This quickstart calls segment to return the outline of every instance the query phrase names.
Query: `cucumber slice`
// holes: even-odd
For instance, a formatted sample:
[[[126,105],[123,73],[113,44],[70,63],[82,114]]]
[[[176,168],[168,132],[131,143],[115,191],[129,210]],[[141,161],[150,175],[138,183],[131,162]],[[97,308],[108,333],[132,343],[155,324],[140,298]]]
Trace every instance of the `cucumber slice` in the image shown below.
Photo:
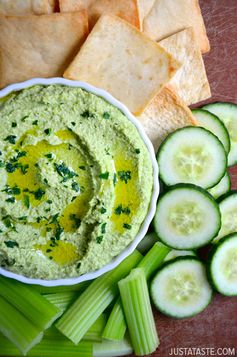
[[[231,145],[231,148],[228,157],[228,166],[232,166],[236,164],[237,164],[237,105],[233,103],[225,102],[218,102],[210,104],[204,106],[203,109],[204,109],[214,114],[219,117],[219,118],[225,125],[229,133]]]
[[[222,238],[219,242],[213,249],[211,252],[210,259],[209,269],[208,270],[211,281],[218,292],[222,293],[224,295],[233,296],[237,296],[237,233],[234,233]]]
[[[218,138],[222,143],[227,153],[228,154],[230,150],[230,139],[229,134],[225,126],[221,120],[215,115],[214,114],[202,109],[193,109],[192,112],[197,121],[201,127],[203,127],[211,132],[218,137]]]
[[[206,273],[204,264],[196,258],[187,256],[185,257],[179,257],[165,264],[158,272],[151,282],[151,297],[155,306],[166,315],[178,318],[184,318],[193,316],[204,310],[211,301],[212,295],[212,290],[206,277]]]
[[[232,192],[222,199],[222,200],[219,204],[219,206],[221,214],[221,228],[218,235],[214,240],[214,242],[216,242],[221,238],[231,233],[237,232],[237,191],[232,191]]]
[[[164,183],[169,186],[182,182],[192,183],[200,186],[204,188],[210,188],[216,185],[224,175],[226,171],[227,159],[225,150],[219,139],[209,131],[200,127],[186,127],[177,130],[168,136],[164,142],[161,145],[157,155],[157,158],[160,170],[160,176]]]
[[[217,199],[221,196],[229,192],[231,188],[231,183],[230,176],[227,171],[225,175],[217,185],[210,189],[208,189],[208,192],[216,199]]]
[[[154,219],[154,228],[158,236],[163,243],[175,249],[184,250],[195,249],[205,245],[213,239],[218,233],[221,226],[221,217],[218,205],[212,196],[207,192],[201,188],[190,184],[179,184],[174,186],[159,199],[156,212]]]
[[[168,253],[168,255],[164,258],[164,262],[172,260],[178,257],[185,256],[193,256],[197,257],[197,255],[195,251],[189,250],[174,250],[174,249]]]

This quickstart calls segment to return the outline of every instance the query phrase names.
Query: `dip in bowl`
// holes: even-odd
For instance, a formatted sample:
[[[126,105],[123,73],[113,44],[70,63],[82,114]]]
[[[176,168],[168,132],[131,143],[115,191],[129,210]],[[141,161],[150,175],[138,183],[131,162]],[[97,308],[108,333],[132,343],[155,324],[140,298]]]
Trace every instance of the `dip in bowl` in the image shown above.
[[[158,194],[158,171],[153,148],[137,121],[124,106],[107,93],[84,83],[55,78],[56,79],[36,79],[10,86],[0,92],[0,119],[1,123],[0,146],[0,273],[28,283],[35,283],[49,286],[73,284],[96,277],[113,268],[132,252],[144,235],[154,214],[156,201]]]

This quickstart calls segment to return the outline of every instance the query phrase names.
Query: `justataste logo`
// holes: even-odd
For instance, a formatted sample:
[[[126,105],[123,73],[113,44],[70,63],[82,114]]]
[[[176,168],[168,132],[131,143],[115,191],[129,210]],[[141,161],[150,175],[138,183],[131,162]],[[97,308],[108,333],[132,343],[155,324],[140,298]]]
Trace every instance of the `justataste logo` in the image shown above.
[[[169,356],[236,356],[236,348],[228,347],[221,348],[207,347],[194,348],[190,347],[178,347],[176,348],[171,348],[169,352]]]

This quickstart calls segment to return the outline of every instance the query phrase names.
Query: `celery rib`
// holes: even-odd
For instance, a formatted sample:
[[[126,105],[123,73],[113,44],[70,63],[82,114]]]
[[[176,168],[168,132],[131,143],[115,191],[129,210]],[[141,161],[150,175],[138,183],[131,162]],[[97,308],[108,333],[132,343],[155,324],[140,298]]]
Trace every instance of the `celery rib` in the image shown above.
[[[0,295],[0,332],[5,336],[25,355],[35,344],[39,343],[43,336],[42,332],[39,328],[35,326],[23,315],[14,307],[9,303],[2,297]],[[4,353],[0,353],[0,355],[4,355]],[[3,343],[0,343],[1,348]]]
[[[63,312],[65,312],[70,306],[75,301],[79,294],[77,292],[71,291],[66,291],[64,292],[60,292],[48,294],[44,294],[43,297],[47,299],[51,304],[55,305]]]
[[[124,340],[120,341],[104,341],[101,343],[94,343],[93,346],[93,357],[118,357],[125,356],[129,355],[133,353],[133,350],[130,342],[127,337]]]
[[[159,344],[159,340],[157,334],[156,327],[152,311],[146,279],[145,273],[142,268],[134,268],[128,276],[119,282],[119,288],[124,312],[132,344],[136,355],[140,356],[149,354],[155,351]]]
[[[46,299],[42,296],[33,288],[25,284],[6,278],[0,276],[0,295],[11,304],[20,312],[34,325],[38,327],[43,330],[51,326],[54,321],[63,313],[59,308],[52,304]]]
[[[118,281],[125,277],[130,271],[134,267],[138,264],[142,257],[138,251],[135,251],[113,270],[105,274],[93,281],[89,287],[82,293],[76,301],[60,319],[56,324],[56,327],[67,337],[76,344],[80,341],[88,330],[101,314],[118,295],[119,294],[118,287]]]
[[[62,286],[48,287],[37,285],[30,285],[41,294],[50,294],[66,292],[81,292],[83,291],[90,285],[91,281],[86,281],[78,284],[67,286]]]

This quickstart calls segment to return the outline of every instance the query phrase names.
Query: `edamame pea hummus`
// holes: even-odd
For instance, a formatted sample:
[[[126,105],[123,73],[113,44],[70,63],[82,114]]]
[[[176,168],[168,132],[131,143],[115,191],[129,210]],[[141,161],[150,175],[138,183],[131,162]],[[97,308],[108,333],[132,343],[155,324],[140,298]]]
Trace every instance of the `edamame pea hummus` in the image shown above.
[[[82,89],[58,85],[43,86],[37,85],[12,94],[0,101],[0,265],[6,269],[32,278],[53,279],[77,276],[97,269],[108,263],[124,249],[135,237],[147,213],[151,196],[153,183],[153,170],[148,151],[137,130],[121,111],[101,98]]]

